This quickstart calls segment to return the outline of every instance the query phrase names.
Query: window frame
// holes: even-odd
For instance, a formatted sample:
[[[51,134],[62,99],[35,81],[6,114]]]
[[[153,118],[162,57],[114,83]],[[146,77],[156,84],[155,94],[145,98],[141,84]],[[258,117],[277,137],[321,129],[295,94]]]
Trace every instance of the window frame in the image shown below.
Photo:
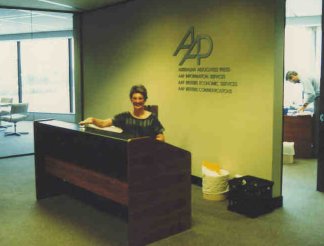
[[[73,31],[53,31],[55,32],[37,33],[33,33],[33,39],[54,38],[67,38],[68,60],[68,82],[69,108],[69,112],[63,112],[70,114],[75,114],[75,96],[74,89],[75,85],[74,80],[74,63],[73,65],[74,57],[74,49],[73,45],[74,41],[73,36]],[[23,102],[23,93],[22,88],[24,84],[21,74],[22,69],[21,58],[21,41],[26,40],[30,40],[30,34],[11,34],[7,35],[0,35],[0,41],[12,41],[16,43],[17,48],[16,53],[17,51],[17,80],[18,92],[17,90],[18,98],[19,103]],[[62,113],[58,112],[46,111],[47,112],[39,111],[29,111],[36,113]]]

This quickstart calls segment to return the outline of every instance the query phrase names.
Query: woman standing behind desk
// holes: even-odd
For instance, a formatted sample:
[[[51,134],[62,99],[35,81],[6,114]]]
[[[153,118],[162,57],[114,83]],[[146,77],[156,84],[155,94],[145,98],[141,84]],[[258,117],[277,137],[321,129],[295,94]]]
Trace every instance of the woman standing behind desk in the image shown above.
[[[162,125],[155,114],[146,110],[144,106],[147,99],[147,92],[146,88],[142,85],[134,85],[131,89],[129,95],[131,102],[133,106],[133,111],[125,112],[118,114],[112,118],[105,119],[101,119],[90,117],[79,123],[81,125],[93,124],[99,127],[108,127],[113,125],[121,128],[125,132],[133,135],[136,137],[149,136],[154,138],[160,141],[166,141],[163,133],[164,129]]]

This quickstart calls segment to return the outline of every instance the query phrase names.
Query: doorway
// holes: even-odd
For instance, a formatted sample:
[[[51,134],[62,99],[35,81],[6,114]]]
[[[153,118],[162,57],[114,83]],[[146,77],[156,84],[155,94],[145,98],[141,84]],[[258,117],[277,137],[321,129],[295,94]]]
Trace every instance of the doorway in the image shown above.
[[[295,71],[302,77],[315,79],[319,86],[321,75],[322,34],[322,0],[301,1],[297,0],[286,0],[286,7],[285,47],[285,76],[288,71]],[[308,167],[313,169],[314,186],[316,183],[316,166],[317,162],[316,151],[318,147],[319,132],[316,127],[315,122],[314,107],[314,103],[311,103],[302,111],[297,110],[303,106],[307,99],[307,94],[304,92],[303,83],[289,83],[284,77],[284,111],[283,142],[284,164],[291,164],[291,166],[306,163],[312,163]],[[283,173],[283,178],[285,181],[285,169],[288,168],[284,166]],[[293,156],[293,158],[286,158],[289,157]]]

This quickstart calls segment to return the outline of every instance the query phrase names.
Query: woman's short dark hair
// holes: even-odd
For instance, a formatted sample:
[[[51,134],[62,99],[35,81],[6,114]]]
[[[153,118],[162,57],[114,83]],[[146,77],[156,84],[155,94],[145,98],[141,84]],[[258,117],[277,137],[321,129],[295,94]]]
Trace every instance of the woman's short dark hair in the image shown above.
[[[144,100],[147,100],[148,96],[147,98],[147,90],[144,85],[134,85],[133,87],[132,85],[129,96],[131,99],[134,93],[138,93],[142,94],[142,95],[144,98]]]

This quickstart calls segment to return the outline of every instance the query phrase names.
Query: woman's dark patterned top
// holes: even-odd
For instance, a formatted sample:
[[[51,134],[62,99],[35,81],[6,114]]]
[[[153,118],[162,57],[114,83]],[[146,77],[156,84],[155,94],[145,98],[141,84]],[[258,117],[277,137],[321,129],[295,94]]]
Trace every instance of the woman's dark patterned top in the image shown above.
[[[113,125],[121,128],[126,133],[130,134],[135,137],[139,137],[148,136],[155,138],[155,136],[159,134],[164,132],[164,128],[154,113],[151,113],[151,114],[148,118],[144,119],[140,119],[136,118],[129,112],[124,112],[114,116],[113,121]]]

